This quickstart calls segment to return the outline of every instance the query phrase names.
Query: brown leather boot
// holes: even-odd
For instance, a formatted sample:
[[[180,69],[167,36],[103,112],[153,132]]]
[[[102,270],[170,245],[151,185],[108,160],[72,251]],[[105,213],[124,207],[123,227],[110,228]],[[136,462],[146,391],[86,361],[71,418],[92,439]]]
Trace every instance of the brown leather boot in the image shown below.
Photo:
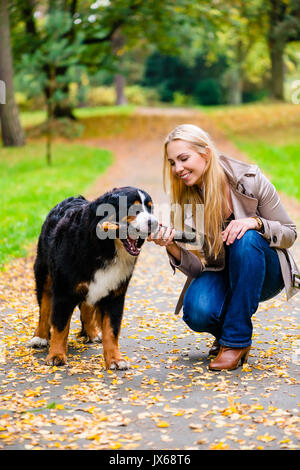
[[[219,343],[217,339],[215,339],[212,345],[212,346],[209,351],[208,355],[211,356],[217,356],[220,350],[221,345]]]
[[[243,365],[247,361],[251,346],[244,348],[234,348],[223,346],[221,346],[220,350],[216,358],[211,361],[209,365],[209,370],[233,370],[237,368],[239,364]]]

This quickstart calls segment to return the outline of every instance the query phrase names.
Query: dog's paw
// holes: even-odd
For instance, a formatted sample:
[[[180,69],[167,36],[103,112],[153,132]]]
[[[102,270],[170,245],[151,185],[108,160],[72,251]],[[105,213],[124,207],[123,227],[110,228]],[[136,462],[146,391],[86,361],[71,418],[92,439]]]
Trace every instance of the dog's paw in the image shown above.
[[[120,360],[118,361],[113,361],[110,365],[109,369],[112,370],[128,370],[130,367],[130,363],[124,360]]]
[[[42,348],[47,347],[48,343],[48,340],[44,338],[41,338],[37,336],[35,336],[29,340],[28,345],[29,347],[38,348]]]
[[[55,353],[57,354],[48,355],[46,359],[46,364],[50,366],[58,366],[65,365],[67,361],[67,358],[65,354],[61,353]]]
[[[83,342],[88,344],[95,343],[102,343],[102,335],[101,330],[100,332],[93,336],[89,335],[85,333],[83,334],[81,333],[77,336],[79,337],[83,337]]]
[[[88,342],[91,343],[102,343],[102,335],[101,330],[96,336],[92,338],[88,337]]]

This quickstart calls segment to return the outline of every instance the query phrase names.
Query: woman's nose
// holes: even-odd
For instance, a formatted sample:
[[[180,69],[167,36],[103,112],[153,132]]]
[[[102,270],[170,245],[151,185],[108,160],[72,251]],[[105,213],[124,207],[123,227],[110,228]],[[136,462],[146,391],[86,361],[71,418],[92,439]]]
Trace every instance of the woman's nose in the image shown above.
[[[183,170],[183,166],[182,163],[176,163],[175,166],[175,172],[176,174],[180,174]]]

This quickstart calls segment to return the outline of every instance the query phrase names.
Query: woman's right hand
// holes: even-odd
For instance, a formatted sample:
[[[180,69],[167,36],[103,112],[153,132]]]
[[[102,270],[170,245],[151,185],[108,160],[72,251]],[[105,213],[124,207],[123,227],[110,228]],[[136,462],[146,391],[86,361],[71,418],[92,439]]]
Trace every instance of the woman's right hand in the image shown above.
[[[161,227],[157,233],[149,235],[147,239],[147,241],[152,241],[156,244],[160,246],[164,246],[166,247],[171,245],[174,244],[175,229],[174,229],[170,227]]]

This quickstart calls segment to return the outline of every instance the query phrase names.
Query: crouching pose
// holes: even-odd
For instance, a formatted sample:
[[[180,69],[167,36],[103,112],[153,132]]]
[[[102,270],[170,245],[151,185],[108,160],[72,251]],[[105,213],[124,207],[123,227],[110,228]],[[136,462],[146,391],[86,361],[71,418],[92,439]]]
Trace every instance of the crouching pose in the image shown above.
[[[202,204],[204,223],[204,242],[200,250],[188,249],[183,245],[174,241],[176,219],[173,215],[173,228],[162,230],[154,237],[149,235],[148,240],[166,248],[173,270],[178,269],[187,275],[187,280],[179,299],[175,313],[179,313],[183,306],[183,319],[192,330],[199,332],[208,332],[216,337],[209,354],[216,356],[208,365],[211,370],[231,370],[236,368],[247,360],[251,345],[252,329],[251,317],[257,310],[259,303],[275,296],[285,287],[288,300],[296,293],[299,286],[299,271],[288,249],[292,246],[297,236],[296,227],[284,208],[274,187],[257,166],[239,161],[218,153],[209,135],[197,126],[187,124],[176,127],[166,138],[164,152],[164,183],[170,194],[171,203],[183,206],[188,203],[195,207]],[[195,228],[195,222],[193,216],[191,226]]]

